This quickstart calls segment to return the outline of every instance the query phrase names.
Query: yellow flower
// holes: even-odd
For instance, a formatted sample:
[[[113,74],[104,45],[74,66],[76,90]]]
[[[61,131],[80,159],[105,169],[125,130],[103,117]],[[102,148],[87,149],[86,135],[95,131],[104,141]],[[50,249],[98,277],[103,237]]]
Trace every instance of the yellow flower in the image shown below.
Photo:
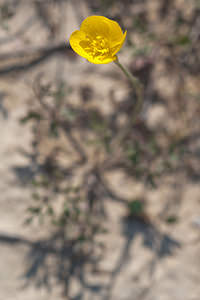
[[[121,48],[124,42],[126,36],[126,32],[123,34],[122,30],[117,22],[111,20],[103,16],[90,16],[83,21],[81,25],[80,29],[73,32],[70,37],[70,44],[72,48],[76,53],[85,58],[90,62],[96,64],[104,64],[109,63],[117,59],[116,54]]]

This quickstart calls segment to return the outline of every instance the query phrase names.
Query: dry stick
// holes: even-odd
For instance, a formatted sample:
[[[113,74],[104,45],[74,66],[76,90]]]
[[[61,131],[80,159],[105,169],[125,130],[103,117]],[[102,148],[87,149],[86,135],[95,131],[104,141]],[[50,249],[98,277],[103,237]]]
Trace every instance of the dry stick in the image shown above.
[[[119,62],[118,57],[117,58],[114,62],[123,72],[130,81],[131,82],[133,87],[135,90],[137,98],[136,106],[134,110],[133,118],[133,122],[134,124],[142,108],[143,100],[143,86],[139,79],[134,76]]]

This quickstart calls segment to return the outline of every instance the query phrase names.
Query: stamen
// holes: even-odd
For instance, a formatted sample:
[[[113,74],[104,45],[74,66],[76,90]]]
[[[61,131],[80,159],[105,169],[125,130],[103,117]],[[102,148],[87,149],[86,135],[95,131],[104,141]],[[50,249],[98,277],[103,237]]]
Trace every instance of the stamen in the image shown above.
[[[91,36],[87,36],[85,41],[81,42],[82,46],[86,52],[94,58],[95,57],[99,57],[99,59],[103,59],[110,51],[109,47],[109,43],[108,43],[107,39],[99,35],[98,35],[94,38],[96,39],[89,37]]]

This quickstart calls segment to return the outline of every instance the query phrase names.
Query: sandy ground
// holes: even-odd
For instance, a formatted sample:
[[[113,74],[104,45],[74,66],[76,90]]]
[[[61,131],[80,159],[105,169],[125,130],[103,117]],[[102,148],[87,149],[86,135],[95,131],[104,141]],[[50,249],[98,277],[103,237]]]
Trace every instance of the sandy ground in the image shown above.
[[[199,228],[193,226],[193,222],[198,216],[198,211],[193,209],[199,207],[199,185],[186,183],[179,187],[179,192],[171,187],[161,186],[160,189],[148,196],[150,210],[155,211],[155,203],[159,199],[164,202],[170,197],[181,197],[181,205],[178,209],[179,222],[171,227],[161,224],[155,228],[140,224],[135,221],[123,221],[124,207],[118,203],[108,202],[107,209],[109,220],[106,225],[108,233],[101,238],[106,244],[103,258],[100,262],[96,272],[84,271],[85,281],[84,287],[77,278],[73,281],[71,291],[71,299],[129,299],[168,300],[172,298],[176,300],[198,300],[200,293],[199,283],[200,279],[200,268],[199,253],[200,249],[199,236]],[[30,190],[28,185],[21,185],[16,175],[16,170],[27,166],[27,159],[21,154],[20,150],[28,150],[30,146],[30,128],[20,126],[18,119],[22,112],[22,105],[16,105],[9,113],[8,119],[1,118],[1,176],[0,245],[1,258],[0,263],[0,299],[12,300],[17,299],[65,299],[61,294],[63,286],[62,282],[56,283],[56,277],[53,271],[56,254],[49,252],[45,259],[48,260],[51,289],[44,284],[40,283],[40,274],[32,277],[28,274],[31,260],[34,260],[34,255],[38,255],[37,246],[37,241],[43,241],[49,236],[48,229],[42,229],[38,226],[24,227],[23,223],[24,213],[30,200]],[[123,182],[123,178],[117,176],[113,186]],[[26,179],[28,174],[22,176]]]
[[[79,82],[83,85],[89,83],[95,86],[95,96],[106,108],[106,98],[110,90],[122,78],[115,66],[109,65],[96,67],[85,62],[81,59],[63,61],[63,56],[57,59],[53,56],[47,61],[42,62],[41,66],[32,69],[8,74],[1,77],[0,86],[0,123],[1,127],[0,168],[0,264],[0,300],[31,300],[40,299],[109,300],[200,300],[200,227],[196,224],[199,219],[200,191],[199,183],[175,179],[176,175],[172,174],[170,182],[162,184],[158,189],[148,192],[147,199],[147,209],[152,217],[152,225],[145,225],[135,220],[125,220],[126,211],[122,204],[112,201],[107,202],[106,209],[108,217],[105,223],[108,233],[99,237],[105,244],[103,256],[96,270],[92,270],[91,266],[86,266],[73,274],[70,283],[70,291],[66,290],[65,280],[59,280],[59,274],[62,263],[58,264],[60,255],[57,246],[47,242],[52,233],[52,229],[35,224],[31,226],[24,226],[24,218],[25,212],[31,200],[31,188],[29,182],[32,175],[28,165],[30,157],[26,154],[31,152],[31,133],[29,125],[22,126],[19,121],[20,117],[24,116],[30,91],[30,84],[35,75],[42,71],[49,74],[51,81],[59,76],[68,78],[69,83]],[[37,34],[38,30],[44,27],[36,22],[21,38],[17,38],[10,42],[5,42],[1,49],[2,53],[13,48],[17,50],[24,49],[24,45],[31,46],[34,39],[34,46],[42,46],[47,38],[45,31],[40,33],[40,38]],[[120,185],[120,192],[122,196],[134,189],[140,193],[144,186],[132,186],[119,172],[112,177],[111,183],[113,190],[117,190]],[[163,224],[157,217],[163,210],[164,204],[170,202],[178,218],[177,222],[172,225]],[[66,11],[71,15],[71,22],[62,27],[56,40],[56,44],[64,39],[78,23],[70,5]],[[15,20],[10,23],[11,29],[16,26],[20,28],[21,15],[32,18],[32,11],[27,3],[25,7],[26,15],[21,7]],[[117,95],[127,90],[124,81],[115,91]],[[89,14],[85,6],[79,10],[83,16]],[[111,80],[107,80],[105,74],[118,74]],[[43,266],[35,273],[38,264]],[[126,57],[122,55],[122,60],[126,61]],[[148,116],[153,116],[153,110]]]

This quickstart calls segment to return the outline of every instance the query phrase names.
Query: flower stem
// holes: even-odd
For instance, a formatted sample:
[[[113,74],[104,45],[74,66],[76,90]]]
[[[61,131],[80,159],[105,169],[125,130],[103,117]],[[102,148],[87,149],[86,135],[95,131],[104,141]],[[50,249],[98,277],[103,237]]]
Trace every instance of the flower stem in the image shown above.
[[[135,107],[133,117],[133,122],[135,122],[142,108],[143,100],[143,86],[139,79],[134,76],[119,62],[118,57],[117,58],[114,62],[123,72],[130,81],[131,82],[133,87],[135,90],[137,98],[136,106]]]

